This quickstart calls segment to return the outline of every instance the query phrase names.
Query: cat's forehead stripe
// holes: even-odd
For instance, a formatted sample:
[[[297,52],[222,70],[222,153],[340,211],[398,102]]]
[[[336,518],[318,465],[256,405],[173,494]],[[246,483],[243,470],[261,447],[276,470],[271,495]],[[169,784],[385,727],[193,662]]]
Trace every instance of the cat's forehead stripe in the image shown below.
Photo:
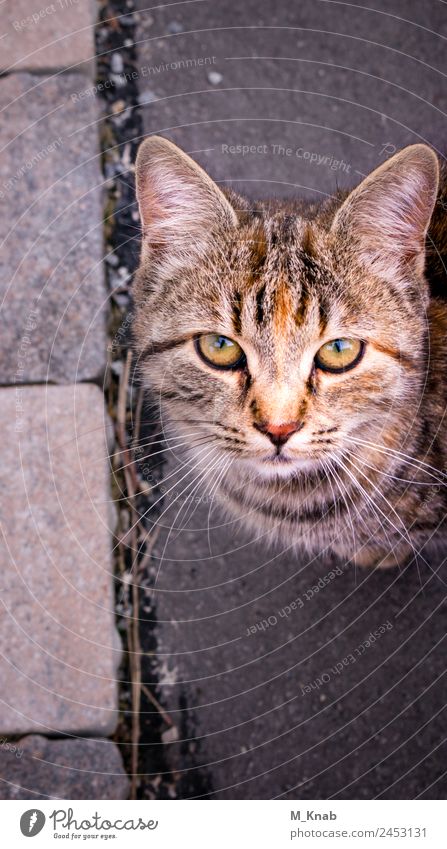
[[[265,317],[264,301],[266,290],[266,286],[264,282],[257,292],[256,297],[256,321],[258,325],[262,325],[264,323]]]
[[[275,334],[281,341],[286,337],[296,308],[296,299],[293,295],[288,279],[280,278],[274,290],[274,306],[272,320]]]
[[[240,335],[242,331],[242,323],[241,316],[243,301],[243,296],[241,291],[237,289],[234,294],[233,298],[232,313],[232,322],[235,334]]]
[[[319,284],[324,276],[324,272],[313,256],[314,238],[309,224],[296,216],[284,215],[276,215],[256,221],[253,229],[245,230],[240,247],[245,247],[245,267],[240,278],[236,280],[232,295],[231,312],[231,325],[237,337],[261,333],[264,340],[264,349],[269,351],[270,358],[283,360],[289,347],[300,344],[300,329],[306,330],[308,324],[312,324],[313,331],[322,334],[327,326],[329,306]],[[279,366],[271,362],[272,367]]]

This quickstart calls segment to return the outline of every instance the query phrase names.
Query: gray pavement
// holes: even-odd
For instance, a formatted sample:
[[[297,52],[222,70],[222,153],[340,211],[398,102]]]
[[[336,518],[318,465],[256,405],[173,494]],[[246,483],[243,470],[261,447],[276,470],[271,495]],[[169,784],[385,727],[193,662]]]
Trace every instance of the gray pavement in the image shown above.
[[[358,572],[324,556],[310,563],[302,555],[268,549],[268,540],[248,541],[236,522],[225,525],[220,509],[212,507],[210,542],[207,533],[209,503],[199,503],[186,529],[169,532],[179,506],[185,507],[176,524],[181,525],[195,505],[193,499],[181,496],[165,516],[154,563],[159,695],[180,730],[180,741],[166,745],[166,765],[179,770],[178,794],[184,797],[206,795],[215,798],[381,798],[446,797],[445,579],[445,567],[432,561],[397,572]],[[139,0],[139,85],[146,133],[163,133],[193,154],[215,179],[255,197],[331,194],[337,185],[352,185],[396,148],[422,139],[445,151],[447,134],[445,70],[446,5],[436,2],[309,2],[191,2],[149,11]],[[154,614],[148,614],[141,631],[154,627]],[[151,773],[151,746],[141,761]],[[257,147],[243,154],[236,146]],[[166,473],[178,462],[171,456]]]

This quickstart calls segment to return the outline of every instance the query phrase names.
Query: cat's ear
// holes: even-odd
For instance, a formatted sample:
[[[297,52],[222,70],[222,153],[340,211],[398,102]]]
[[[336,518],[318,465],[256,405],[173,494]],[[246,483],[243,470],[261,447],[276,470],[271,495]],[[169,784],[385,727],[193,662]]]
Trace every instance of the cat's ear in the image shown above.
[[[199,165],[169,140],[157,136],[153,136],[146,139],[139,148],[136,163],[136,187],[143,232],[143,248],[154,261],[165,260],[171,267],[177,267],[197,261],[198,255],[206,251],[213,233],[237,225],[237,216],[232,206],[218,187]]]
[[[419,275],[423,274],[425,258],[425,238],[437,196],[439,177],[438,161],[434,152],[425,144],[416,144],[403,149],[369,175],[347,198],[337,213],[332,226],[331,231],[342,244],[357,255],[360,260],[379,276],[391,278]]]

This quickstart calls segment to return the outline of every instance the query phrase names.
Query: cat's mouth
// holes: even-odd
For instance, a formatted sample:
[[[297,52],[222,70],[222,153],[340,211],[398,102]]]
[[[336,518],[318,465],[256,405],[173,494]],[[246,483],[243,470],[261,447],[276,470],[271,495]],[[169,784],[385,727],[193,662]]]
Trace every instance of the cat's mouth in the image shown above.
[[[309,456],[295,456],[281,452],[255,457],[247,458],[250,465],[255,467],[258,473],[265,477],[292,477],[300,473],[313,471],[319,464],[317,459]]]
[[[272,454],[265,458],[264,462],[272,463],[276,465],[281,464],[289,464],[293,462],[293,458],[277,452]]]

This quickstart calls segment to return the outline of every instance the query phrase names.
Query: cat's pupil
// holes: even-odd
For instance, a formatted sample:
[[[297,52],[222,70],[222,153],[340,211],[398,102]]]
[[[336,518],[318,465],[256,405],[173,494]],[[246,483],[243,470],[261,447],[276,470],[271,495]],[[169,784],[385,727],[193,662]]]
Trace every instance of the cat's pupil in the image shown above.
[[[233,344],[230,340],[225,337],[221,336],[218,336],[215,341],[214,343],[214,347],[218,348],[220,350],[226,346],[232,345]]]

